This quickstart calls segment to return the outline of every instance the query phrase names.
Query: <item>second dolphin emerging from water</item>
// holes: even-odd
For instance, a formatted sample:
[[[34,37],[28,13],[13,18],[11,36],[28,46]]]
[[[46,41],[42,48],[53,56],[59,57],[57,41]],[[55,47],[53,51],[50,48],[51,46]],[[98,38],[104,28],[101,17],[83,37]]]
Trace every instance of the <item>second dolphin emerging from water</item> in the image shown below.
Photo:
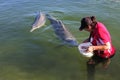
[[[75,38],[68,30],[64,25],[62,22],[63,21],[57,20],[53,17],[48,14],[46,15],[47,17],[50,21],[50,22],[52,25],[54,29],[56,35],[62,40],[66,43],[72,46],[78,46],[78,44]]]
[[[41,27],[45,24],[46,20],[46,18],[45,14],[44,14],[41,12],[39,12],[39,13],[36,17],[34,22],[32,26],[32,29],[29,31],[32,32],[36,29],[40,28]]]

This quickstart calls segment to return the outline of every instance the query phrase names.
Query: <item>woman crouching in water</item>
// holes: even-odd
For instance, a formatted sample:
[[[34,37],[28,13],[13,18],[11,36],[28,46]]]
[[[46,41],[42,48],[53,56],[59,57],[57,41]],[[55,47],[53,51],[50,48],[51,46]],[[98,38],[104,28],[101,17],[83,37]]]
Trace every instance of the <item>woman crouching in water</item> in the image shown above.
[[[85,42],[91,42],[92,44],[92,46],[90,46],[87,48],[87,52],[93,52],[93,56],[91,57],[87,63],[87,64],[88,80],[94,80],[94,77],[95,67],[97,64],[102,63],[104,68],[107,68],[110,63],[110,58],[112,58],[115,54],[115,49],[113,45],[112,44],[111,37],[109,32],[103,23],[96,21],[96,20],[95,16],[90,16],[92,17],[85,17],[81,19],[81,25],[79,29],[80,31],[84,30],[90,32],[90,34],[89,38],[84,41]]]

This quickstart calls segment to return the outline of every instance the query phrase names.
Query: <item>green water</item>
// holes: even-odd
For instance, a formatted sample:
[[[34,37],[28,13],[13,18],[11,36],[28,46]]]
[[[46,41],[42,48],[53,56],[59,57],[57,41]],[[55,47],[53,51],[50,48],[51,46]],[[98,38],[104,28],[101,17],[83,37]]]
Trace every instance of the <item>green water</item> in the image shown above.
[[[120,57],[119,59],[120,53],[120,36],[119,32],[120,30],[120,14],[119,16],[120,10],[120,1],[118,0],[34,0],[36,1],[27,0],[21,1],[23,0],[0,0],[0,80],[85,80],[87,79],[86,72],[86,63],[87,59],[81,55],[76,47],[63,46],[59,46],[62,42],[57,38],[48,20],[47,19],[46,25],[32,33],[29,32],[31,28],[31,26],[34,21],[36,14],[36,12],[41,11],[45,13],[49,13],[50,14],[58,19],[62,20],[63,22],[70,31],[76,38],[79,43],[81,42],[88,37],[89,34],[86,32],[79,32],[80,20],[82,17],[87,16],[95,15],[99,21],[103,22],[107,27],[111,34],[113,43],[117,50],[116,55],[112,58],[112,62],[107,70],[102,70],[101,66],[97,66],[96,69],[95,79],[98,80],[118,80],[120,79],[119,75],[120,69]]]

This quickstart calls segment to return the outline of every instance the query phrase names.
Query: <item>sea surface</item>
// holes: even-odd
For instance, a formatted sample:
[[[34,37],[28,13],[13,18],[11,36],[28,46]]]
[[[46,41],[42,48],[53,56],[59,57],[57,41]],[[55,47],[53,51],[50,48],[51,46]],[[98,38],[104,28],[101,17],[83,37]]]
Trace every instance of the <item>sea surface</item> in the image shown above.
[[[112,58],[111,63],[108,69],[107,70],[103,69],[101,65],[96,66],[95,80],[120,80],[120,25],[120,0],[0,0],[0,80],[87,80],[87,77],[86,62],[88,58],[83,57],[79,52],[77,47],[73,47],[66,45],[62,45],[61,47],[62,41],[58,39],[54,32],[50,23],[48,19],[45,24],[42,28],[38,29],[31,33],[30,30],[34,21],[37,12],[41,11],[41,12],[49,14],[62,21],[63,21],[64,24],[74,36],[77,40],[80,43],[89,36],[89,33],[84,31],[82,32],[79,31],[80,22],[81,18],[85,17],[86,16],[96,16],[97,20],[104,23],[109,31],[111,35],[113,44],[116,48],[116,55]]]

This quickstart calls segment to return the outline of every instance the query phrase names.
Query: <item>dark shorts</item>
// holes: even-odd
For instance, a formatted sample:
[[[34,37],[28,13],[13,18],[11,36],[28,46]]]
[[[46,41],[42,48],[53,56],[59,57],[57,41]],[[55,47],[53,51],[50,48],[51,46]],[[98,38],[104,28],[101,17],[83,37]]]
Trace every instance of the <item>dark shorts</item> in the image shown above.
[[[103,62],[113,57],[115,55],[113,55],[108,58],[103,58],[99,56],[95,55],[91,58],[94,62],[95,61],[96,64]]]

